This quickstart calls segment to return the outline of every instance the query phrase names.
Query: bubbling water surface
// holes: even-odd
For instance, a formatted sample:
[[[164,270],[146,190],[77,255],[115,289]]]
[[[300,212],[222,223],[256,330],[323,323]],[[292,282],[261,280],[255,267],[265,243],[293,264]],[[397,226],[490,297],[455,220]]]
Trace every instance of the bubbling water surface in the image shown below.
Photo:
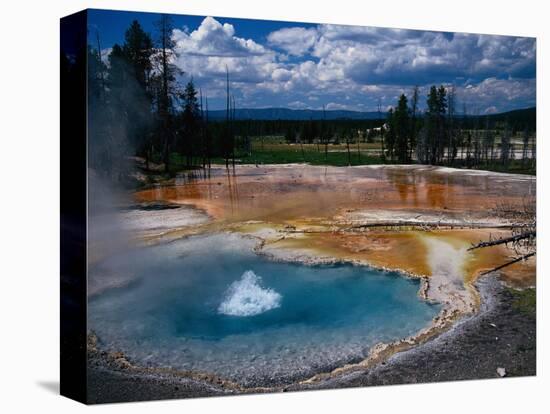
[[[232,283],[226,293],[226,297],[217,310],[221,314],[235,316],[254,316],[279,307],[281,299],[281,295],[273,290],[261,287],[261,278],[255,274],[252,270],[248,270],[243,274],[241,279]]]
[[[104,349],[123,351],[132,362],[140,365],[209,372],[237,381],[244,385],[281,384],[304,378],[365,357],[372,346],[379,342],[387,342],[411,335],[428,325],[440,309],[440,305],[426,303],[418,297],[419,282],[396,274],[348,264],[313,266],[291,263],[274,262],[253,252],[255,242],[232,233],[191,238],[153,247],[142,248],[131,254],[117,256],[100,267],[135,274],[135,281],[124,288],[108,290],[89,300],[89,328],[96,332]]]

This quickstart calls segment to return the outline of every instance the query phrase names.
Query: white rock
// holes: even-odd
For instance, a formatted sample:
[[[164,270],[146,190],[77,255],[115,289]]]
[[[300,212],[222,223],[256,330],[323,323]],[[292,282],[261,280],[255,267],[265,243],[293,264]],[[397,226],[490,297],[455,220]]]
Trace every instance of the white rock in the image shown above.
[[[497,373],[500,377],[504,377],[506,376],[506,372],[505,368],[501,367],[498,367],[496,371],[497,371]]]

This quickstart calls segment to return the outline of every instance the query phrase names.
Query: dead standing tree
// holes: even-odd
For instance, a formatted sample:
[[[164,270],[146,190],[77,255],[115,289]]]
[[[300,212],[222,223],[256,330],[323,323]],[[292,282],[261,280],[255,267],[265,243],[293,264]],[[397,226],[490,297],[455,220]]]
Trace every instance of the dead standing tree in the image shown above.
[[[508,169],[510,161],[511,154],[513,154],[512,150],[510,133],[508,127],[508,123],[506,123],[504,129],[501,134],[501,162],[504,168]]]
[[[329,135],[326,130],[325,120],[326,120],[325,106],[323,103],[323,119],[321,123],[321,133],[320,133],[322,141],[324,142],[325,162],[325,164],[328,164],[328,149]]]
[[[526,161],[528,157],[529,143],[529,132],[527,128],[528,127],[526,127],[523,132],[522,137],[522,159],[521,163],[522,167],[525,167]]]
[[[202,166],[203,170],[210,164],[208,143],[207,136],[207,116],[208,109],[207,98],[205,95],[205,104],[206,108],[203,107],[203,97],[202,88],[199,88],[200,102],[200,133],[202,162]]]
[[[231,147],[232,163],[233,171],[235,174],[235,149],[236,145],[235,134],[234,126],[235,122],[235,99],[234,95],[232,95],[231,100],[231,125],[230,129],[231,139]]]
[[[532,137],[531,152],[531,164],[534,169],[536,166],[536,157],[537,153],[536,148],[536,135]]]
[[[358,132],[356,130],[355,133],[357,149],[358,161],[359,166],[361,163],[361,158],[360,141],[360,136]]]
[[[385,126],[381,125],[380,130],[381,153],[382,164],[383,163],[385,163],[385,146],[384,127]],[[378,120],[382,125],[381,105],[381,98],[378,98],[377,107],[378,116]]]
[[[226,120],[223,132],[223,143],[226,168],[229,168],[229,159],[231,157],[233,169],[235,168],[235,140],[234,131],[235,109],[235,102],[234,97],[230,93],[229,71],[226,65]]]
[[[448,165],[452,165],[456,156],[456,152],[455,123],[455,95],[456,95],[454,86],[447,89],[447,126],[448,140],[447,157],[447,161]]]
[[[350,133],[350,131],[346,129],[344,129],[344,137],[346,144],[348,160],[348,166],[351,166],[351,159],[350,142],[351,138]]]
[[[175,50],[175,43],[171,37],[173,28],[171,16],[163,14],[155,24],[158,33],[157,46],[158,51],[153,59],[158,73],[154,80],[157,85],[157,107],[159,126],[159,130],[162,159],[164,163],[166,172],[170,171],[170,158],[172,147],[174,143],[173,112],[173,99],[178,93],[178,86],[176,80],[177,75],[183,74],[172,61],[178,56]]]
[[[418,111],[419,87],[415,86],[413,89],[411,100],[410,115],[410,122],[411,124],[409,134],[409,150],[408,159],[412,161],[414,151],[417,145],[418,131],[418,119],[417,121]]]

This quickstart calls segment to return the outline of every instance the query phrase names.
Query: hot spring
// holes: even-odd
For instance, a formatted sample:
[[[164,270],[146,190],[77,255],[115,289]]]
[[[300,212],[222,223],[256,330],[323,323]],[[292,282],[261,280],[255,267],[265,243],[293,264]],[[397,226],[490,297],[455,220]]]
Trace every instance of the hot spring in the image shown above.
[[[141,366],[164,367],[214,373],[245,385],[280,384],[304,378],[366,357],[371,347],[379,342],[388,342],[411,335],[428,325],[440,309],[440,305],[427,303],[418,297],[419,281],[366,267],[343,264],[311,266],[292,263],[275,262],[253,253],[254,241],[234,234],[223,234],[194,237],[152,247],[142,248],[104,261],[89,272],[91,278],[103,272],[133,274],[132,283],[93,296],[89,302],[89,328],[97,334],[103,349],[124,352],[130,361]]]

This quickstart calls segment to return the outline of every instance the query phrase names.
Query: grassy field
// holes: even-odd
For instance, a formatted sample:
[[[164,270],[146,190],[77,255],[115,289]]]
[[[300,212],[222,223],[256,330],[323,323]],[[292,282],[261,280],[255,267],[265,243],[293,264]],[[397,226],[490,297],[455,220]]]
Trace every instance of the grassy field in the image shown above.
[[[340,166],[357,165],[378,164],[383,162],[379,155],[380,145],[364,143],[360,144],[359,153],[356,145],[350,146],[350,157],[348,158],[347,148],[345,144],[329,144],[327,148],[327,153],[325,157],[325,149],[323,145],[309,144],[289,144],[280,139],[274,138],[264,138],[263,140],[257,139],[253,140],[251,144],[251,150],[249,154],[241,152],[236,153],[236,162],[243,164],[273,164],[296,163],[308,163],[314,165],[327,165]],[[213,161],[220,164],[226,161],[223,158],[218,158]]]
[[[235,155],[235,163],[240,164],[273,164],[306,163],[314,165],[348,166],[380,164],[392,164],[388,160],[384,162],[381,156],[381,146],[379,142],[369,143],[350,144],[350,155],[348,159],[347,147],[345,143],[333,144],[328,144],[326,157],[324,145],[310,144],[289,144],[281,137],[275,137],[252,138],[250,154],[239,149]],[[535,175],[537,170],[529,163],[523,163],[519,160],[511,160],[507,169],[499,162],[495,162],[488,165],[482,165],[478,169],[501,172],[519,173]],[[174,169],[184,169],[184,161],[179,155],[173,154],[172,161]],[[225,159],[220,157],[212,158],[212,164],[225,164]],[[454,167],[460,168],[460,160],[456,160]]]
[[[514,294],[514,300],[512,304],[513,307],[521,312],[531,315],[535,316],[536,312],[536,290],[532,288],[530,289],[520,290],[508,289],[510,293]]]

